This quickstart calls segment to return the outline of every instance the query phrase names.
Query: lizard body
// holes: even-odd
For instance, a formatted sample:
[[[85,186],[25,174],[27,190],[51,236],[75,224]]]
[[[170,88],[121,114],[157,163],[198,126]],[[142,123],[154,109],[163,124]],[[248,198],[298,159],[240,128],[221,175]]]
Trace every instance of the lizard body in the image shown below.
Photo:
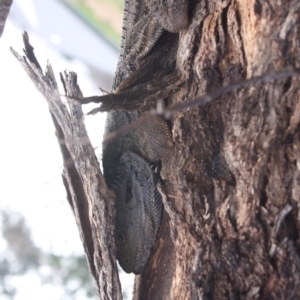
[[[114,131],[138,119],[142,112],[149,109],[159,99],[164,99],[178,90],[178,82],[180,82],[180,76],[176,71],[176,58],[178,42],[178,35],[170,32],[177,32],[187,27],[188,22],[187,13],[188,0],[126,0],[124,9],[122,41],[119,59],[113,85],[113,94],[84,98],[81,103],[101,102],[101,106],[96,111],[107,111],[106,133]],[[149,258],[151,249],[154,243],[161,220],[162,207],[160,195],[156,187],[156,177],[150,165],[157,162],[161,161],[163,166],[168,164],[172,156],[173,144],[170,131],[165,121],[160,118],[156,118],[107,145],[103,146],[103,161],[104,175],[109,188],[114,189],[116,196],[116,234],[117,258],[122,268],[128,273],[141,274]]]
[[[168,164],[172,157],[173,145],[170,129],[164,120],[160,118],[156,118],[150,122],[146,123],[103,147],[103,161],[104,175],[108,186],[116,192],[116,233],[117,257],[122,268],[128,273],[141,274],[150,256],[150,252],[155,240],[160,223],[162,210],[161,197],[156,187],[155,175],[149,164],[161,161],[163,166]],[[149,85],[149,75],[155,76],[154,70],[161,60],[168,52],[169,56],[165,61],[165,69],[157,68],[161,71],[156,77],[162,84],[167,76],[175,76],[175,63],[178,35],[168,33],[164,33],[161,39],[150,54],[141,63],[142,68],[132,72],[140,74],[138,83]],[[106,133],[114,131],[138,119],[142,113],[136,110],[130,111],[119,109],[108,112],[106,124]],[[121,94],[133,94],[143,100],[143,94],[147,94],[147,89],[134,91],[130,89],[131,85],[135,88],[136,86],[129,76],[119,84],[117,91]],[[129,96],[128,101],[135,99]],[[125,97],[119,96],[123,101]]]

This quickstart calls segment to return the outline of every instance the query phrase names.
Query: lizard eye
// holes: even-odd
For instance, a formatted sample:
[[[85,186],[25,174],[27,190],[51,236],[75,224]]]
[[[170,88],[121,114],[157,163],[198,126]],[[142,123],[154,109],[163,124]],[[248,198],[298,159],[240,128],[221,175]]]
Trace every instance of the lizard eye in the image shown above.
[[[117,243],[120,244],[124,244],[125,242],[125,237],[123,233],[119,232],[117,232],[116,235]]]

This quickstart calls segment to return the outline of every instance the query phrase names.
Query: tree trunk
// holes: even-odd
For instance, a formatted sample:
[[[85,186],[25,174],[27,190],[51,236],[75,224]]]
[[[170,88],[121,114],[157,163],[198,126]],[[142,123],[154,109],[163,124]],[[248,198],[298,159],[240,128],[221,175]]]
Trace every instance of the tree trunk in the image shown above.
[[[164,199],[165,219],[158,238],[156,249],[148,268],[136,281],[134,299],[300,299],[300,241],[299,237],[300,179],[300,99],[299,77],[291,77],[284,79],[244,87],[222,96],[212,104],[176,115],[172,120],[174,141],[176,146],[175,159],[172,167],[173,181],[165,187],[170,199]],[[232,82],[292,67],[300,68],[300,1],[216,1],[190,1],[191,22],[189,29],[181,33],[177,64],[179,69],[186,77],[184,90],[173,97],[171,104],[187,101],[213,91]]]
[[[203,107],[190,109],[173,117],[171,125],[175,144],[175,160],[169,168],[173,177],[161,187],[165,211],[156,244],[146,270],[136,278],[134,299],[300,299],[300,241],[299,237],[300,203],[300,81],[298,76],[283,78],[241,87],[221,96],[215,101]],[[264,1],[260,0],[236,1],[222,0],[190,0],[190,28],[180,34],[177,67],[185,78],[184,88],[169,100],[169,105],[181,103],[215,91],[224,85],[289,68],[300,68],[300,0],[281,1],[277,0]],[[103,213],[99,220],[91,222],[94,227],[88,243],[102,243],[91,247],[89,258],[90,265],[97,265],[92,268],[100,290],[107,280],[109,288],[101,294],[104,299],[119,299],[118,280],[109,271],[104,278],[100,268],[107,268],[106,261],[97,260],[94,255],[108,250],[103,245],[102,235],[110,241],[112,236],[105,237],[105,230],[100,228]],[[113,216],[113,209],[103,194],[102,204],[108,205],[110,223]],[[115,267],[113,253],[109,258],[112,271]],[[97,211],[93,209],[89,217],[94,218]],[[90,211],[95,202],[89,200]],[[99,239],[96,229],[99,225]],[[113,289],[118,292],[114,297]]]

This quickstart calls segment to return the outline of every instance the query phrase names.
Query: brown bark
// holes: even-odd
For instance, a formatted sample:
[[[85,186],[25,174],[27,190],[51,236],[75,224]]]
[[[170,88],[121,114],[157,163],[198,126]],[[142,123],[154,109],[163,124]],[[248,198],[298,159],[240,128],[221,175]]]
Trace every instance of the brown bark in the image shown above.
[[[142,274],[135,287],[140,299],[300,299],[299,215],[300,193],[300,141],[299,124],[300,120],[299,77],[295,77],[255,84],[249,87],[244,87],[222,96],[212,104],[176,115],[173,119],[173,137],[176,147],[175,159],[172,167],[173,181],[166,189],[169,199],[164,199],[164,205],[170,219],[169,224],[173,247],[166,260],[160,264],[154,262],[157,254],[153,254],[151,269]],[[178,55],[178,69],[182,71],[186,79],[185,89],[173,97],[172,103],[184,102],[215,90],[231,82],[249,78],[292,67],[299,68],[300,64],[300,14],[300,1],[216,1],[191,1],[191,23],[189,29],[181,34]],[[161,246],[168,239],[162,226],[158,242]],[[172,275],[160,276],[160,270],[172,271]],[[158,275],[150,283],[148,272]],[[164,247],[158,247],[160,252],[164,254]],[[169,287],[167,291],[160,286]]]
[[[163,199],[165,208],[163,221],[152,256],[144,273],[136,278],[134,299],[300,299],[300,241],[299,237],[300,179],[300,84],[299,76],[291,76],[287,78],[261,82],[241,87],[221,96],[211,104],[179,113],[172,119],[173,138],[176,146],[174,164],[170,167],[173,177],[161,189],[168,195]],[[187,101],[217,90],[223,85],[281,70],[300,67],[300,2],[296,0],[285,1],[233,0],[196,1],[190,1],[190,28],[180,34],[177,66],[185,80],[185,87],[169,101],[170,105]],[[113,286],[118,283],[116,278],[99,276],[108,267],[104,261],[95,259],[95,255],[107,250],[103,243],[111,241],[112,254],[106,256],[110,265],[114,267],[114,244],[103,230],[102,224],[113,224],[113,209],[105,194],[101,194],[100,202],[109,213],[107,217],[100,209],[89,215],[89,224],[94,224],[96,230],[82,235],[90,234],[93,248],[89,261],[96,265],[94,274],[100,287],[106,281]],[[89,198],[89,182],[95,183],[94,179],[80,176],[90,212],[95,202]],[[80,169],[76,160],[88,152],[82,151],[74,155],[67,144],[78,173]],[[100,180],[100,192],[105,184],[97,170],[97,184]],[[119,294],[110,294],[110,299],[119,299]],[[76,191],[70,191],[71,197],[76,198]],[[83,233],[90,226],[83,225]],[[96,238],[97,231],[101,238]]]

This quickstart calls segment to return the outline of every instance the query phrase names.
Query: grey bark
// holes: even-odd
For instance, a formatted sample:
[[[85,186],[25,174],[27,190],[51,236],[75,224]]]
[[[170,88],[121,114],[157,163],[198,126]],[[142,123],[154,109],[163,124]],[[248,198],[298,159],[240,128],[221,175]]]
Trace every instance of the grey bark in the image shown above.
[[[300,241],[299,237],[300,179],[300,76],[291,76],[284,79],[258,83],[232,91],[207,106],[191,109],[177,114],[172,120],[172,131],[175,144],[175,162],[169,166],[172,177],[161,190],[167,194],[163,199],[165,209],[162,223],[154,250],[144,273],[136,277],[134,299],[300,299]],[[216,91],[223,85],[291,67],[300,69],[300,3],[296,0],[285,1],[233,0],[195,1],[190,1],[190,28],[180,34],[177,67],[185,81],[184,88],[168,100],[170,105],[188,101],[204,94]],[[86,249],[95,265],[98,287],[115,287],[119,284],[114,270],[114,243],[102,225],[113,226],[113,206],[104,193],[95,202],[89,199],[91,188],[96,183],[100,182],[100,188],[93,187],[93,196],[104,190],[105,184],[98,170],[93,178],[79,176],[89,205],[89,222],[94,229],[90,234],[94,250]],[[76,158],[93,157],[92,152],[80,150],[75,156],[66,143],[78,172],[82,166]],[[45,80],[37,69],[33,78],[41,89]],[[102,295],[109,290],[111,299],[118,299],[119,294],[112,294],[112,288],[105,288]],[[108,258],[109,266],[102,264],[104,254]],[[25,62],[19,58],[27,69],[34,70]],[[74,132],[72,140],[81,143]],[[105,241],[112,248],[110,253],[105,245]],[[82,231],[90,229],[84,224]],[[101,234],[102,240],[94,237]],[[94,206],[100,209],[91,211]],[[99,253],[100,259],[94,259]],[[60,126],[64,129],[63,120]]]
[[[114,229],[115,210],[114,205],[114,194],[107,188],[94,151],[87,134],[84,124],[84,117],[80,105],[69,102],[69,112],[66,106],[61,100],[51,65],[48,64],[44,74],[33,52],[33,48],[29,43],[26,31],[23,36],[26,57],[22,57],[11,48],[11,51],[19,61],[37,88],[43,95],[49,106],[50,112],[56,128],[59,142],[64,160],[63,180],[67,190],[68,200],[72,207],[92,275],[96,281],[101,299],[122,299],[121,290],[115,256]],[[74,98],[83,97],[77,83],[77,78],[75,73],[70,72],[61,77],[67,95]]]

